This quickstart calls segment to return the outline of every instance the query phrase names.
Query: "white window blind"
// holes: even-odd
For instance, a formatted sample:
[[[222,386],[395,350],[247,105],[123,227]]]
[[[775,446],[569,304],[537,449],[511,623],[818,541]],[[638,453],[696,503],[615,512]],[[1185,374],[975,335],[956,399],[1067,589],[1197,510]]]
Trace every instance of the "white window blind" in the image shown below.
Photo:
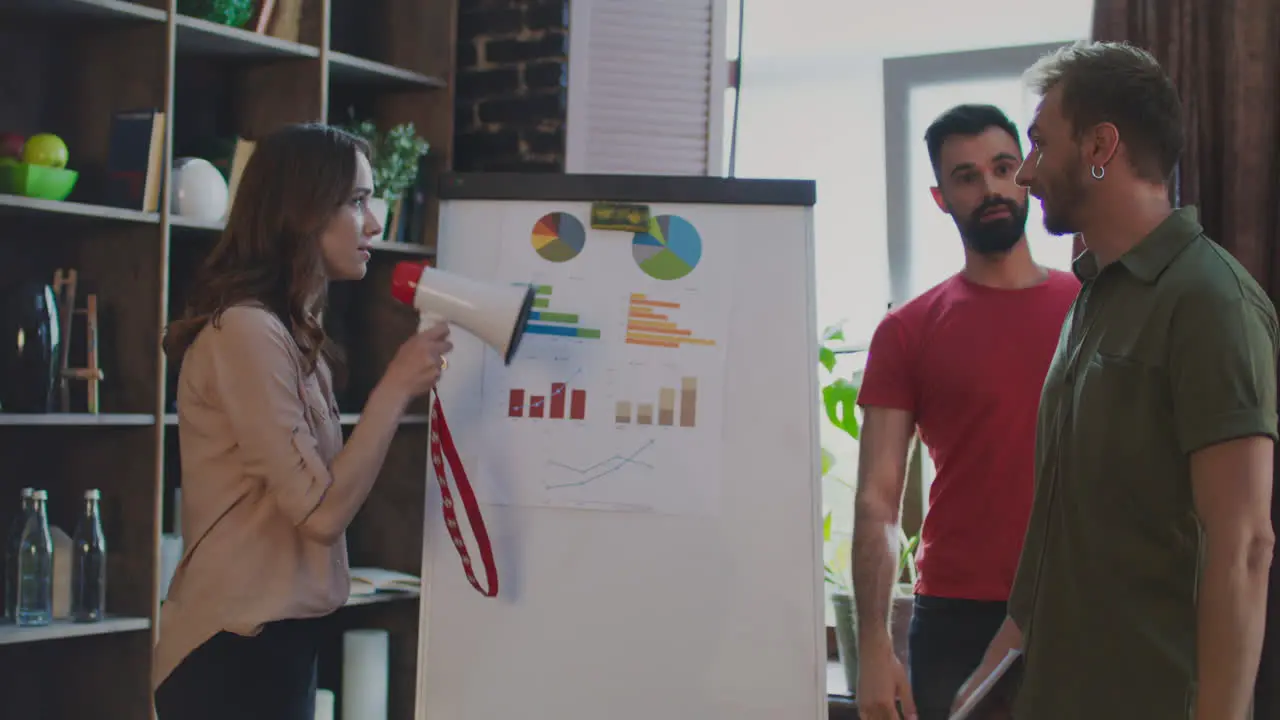
[[[726,52],[725,0],[575,0],[571,2],[566,147],[566,171],[572,173],[694,175],[722,175],[725,95],[729,80]]]

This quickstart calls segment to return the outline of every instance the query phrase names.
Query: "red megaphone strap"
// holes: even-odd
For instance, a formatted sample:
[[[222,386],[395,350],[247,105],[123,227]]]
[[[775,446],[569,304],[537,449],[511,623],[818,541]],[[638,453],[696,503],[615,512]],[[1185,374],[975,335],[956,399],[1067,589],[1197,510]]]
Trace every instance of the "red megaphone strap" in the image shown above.
[[[437,394],[433,393],[430,421],[430,450],[432,462],[441,493],[443,514],[449,535],[460,557],[467,579],[477,591],[488,597],[496,597],[498,590],[498,578],[491,545],[481,511],[453,441]],[[480,585],[458,523],[454,501],[449,490],[445,465],[446,460],[453,476],[470,526],[476,538],[486,577],[487,590]]]

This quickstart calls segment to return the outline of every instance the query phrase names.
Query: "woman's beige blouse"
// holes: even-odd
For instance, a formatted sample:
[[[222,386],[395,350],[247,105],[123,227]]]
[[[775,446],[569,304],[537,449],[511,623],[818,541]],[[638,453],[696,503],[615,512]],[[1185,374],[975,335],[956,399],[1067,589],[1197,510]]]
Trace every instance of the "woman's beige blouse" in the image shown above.
[[[177,394],[182,480],[182,523],[184,553],[162,607],[153,662],[153,687],[157,687],[188,654],[222,629],[244,635],[255,635],[264,623],[278,619],[313,617],[330,613],[348,600],[350,584],[345,535],[330,545],[303,534],[299,527],[321,501],[333,481],[329,467],[342,447],[342,432],[328,368],[322,363],[315,373],[303,376],[304,358],[286,327],[275,315],[256,305],[228,308],[216,326],[207,325],[187,351],[180,373]]]

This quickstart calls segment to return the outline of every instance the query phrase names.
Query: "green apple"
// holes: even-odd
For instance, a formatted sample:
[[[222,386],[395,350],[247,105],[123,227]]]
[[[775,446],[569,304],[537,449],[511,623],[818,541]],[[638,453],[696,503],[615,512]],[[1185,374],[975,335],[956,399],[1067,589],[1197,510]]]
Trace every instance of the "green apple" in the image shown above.
[[[65,168],[69,159],[68,149],[64,141],[56,135],[49,133],[40,133],[29,138],[25,143],[22,154],[22,161],[29,164],[58,168]]]

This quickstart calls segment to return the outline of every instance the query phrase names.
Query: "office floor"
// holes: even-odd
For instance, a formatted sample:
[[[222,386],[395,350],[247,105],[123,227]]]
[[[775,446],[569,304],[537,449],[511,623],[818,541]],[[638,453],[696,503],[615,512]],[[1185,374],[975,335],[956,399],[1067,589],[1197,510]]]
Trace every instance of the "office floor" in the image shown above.
[[[856,704],[851,697],[842,667],[838,661],[829,661],[827,668],[827,687],[829,720],[858,720]]]
[[[828,662],[827,671],[827,695],[842,695],[847,696],[851,694],[844,673],[843,668],[838,660],[832,660]]]

